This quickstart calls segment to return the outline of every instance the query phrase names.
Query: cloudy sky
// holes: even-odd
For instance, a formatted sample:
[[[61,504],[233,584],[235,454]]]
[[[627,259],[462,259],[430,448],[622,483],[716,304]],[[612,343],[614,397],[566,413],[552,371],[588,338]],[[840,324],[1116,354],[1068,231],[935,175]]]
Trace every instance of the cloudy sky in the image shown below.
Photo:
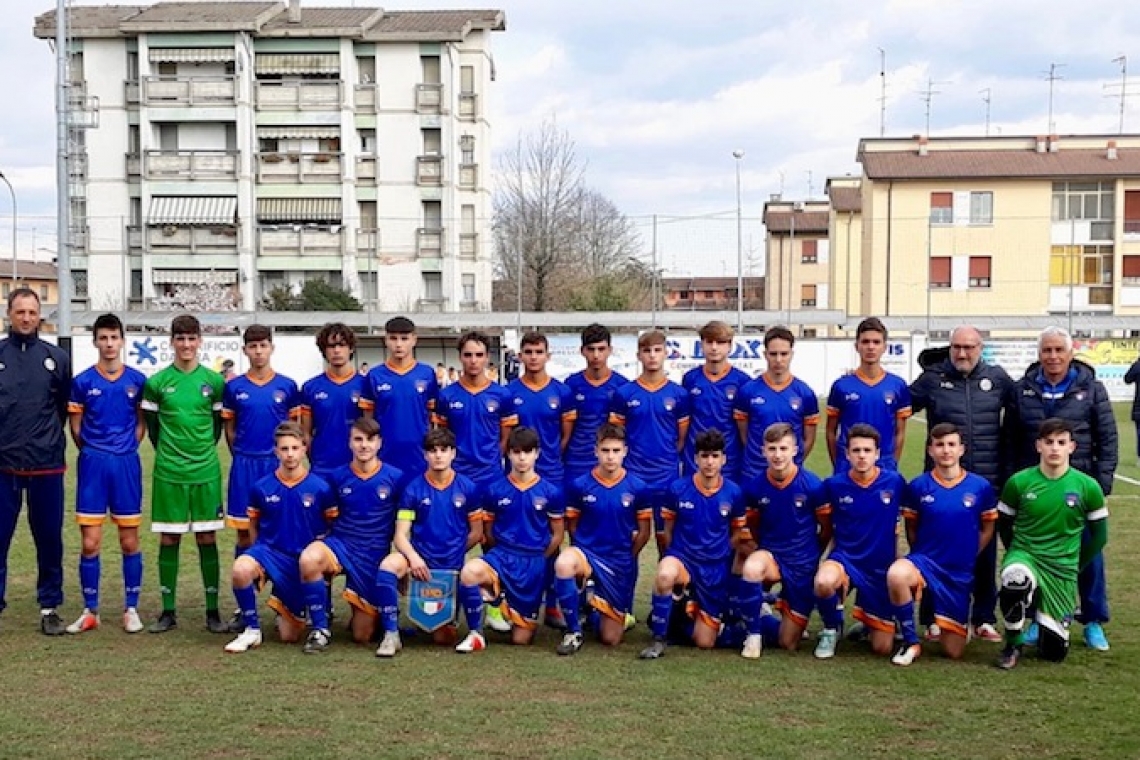
[[[930,134],[982,134],[985,122],[984,89],[991,92],[991,134],[1040,134],[1047,129],[1048,83],[1043,79],[1051,63],[1062,64],[1053,96],[1057,133],[1116,133],[1119,114],[1120,65],[1111,60],[1125,54],[1136,73],[1126,114],[1128,131],[1140,132],[1140,22],[1126,3],[1091,0],[1076,3],[1053,0],[870,0],[860,3],[827,0],[805,3],[717,0],[700,3],[671,0],[503,0],[508,29],[493,40],[498,76],[491,102],[497,148],[509,147],[520,133],[552,118],[572,135],[587,166],[588,181],[615,201],[648,236],[651,216],[658,215],[660,260],[672,274],[735,274],[735,148],[746,152],[741,165],[745,219],[756,220],[768,195],[783,190],[786,197],[819,197],[827,177],[860,171],[854,159],[858,138],[879,134],[880,48],[886,52],[886,134],[910,135],[924,130],[923,89],[934,80]],[[55,6],[50,0],[3,0],[5,16],[0,32],[0,142],[0,166],[20,194],[20,251],[30,251],[33,227],[38,246],[54,247],[54,61],[47,44],[31,37],[34,15]],[[744,247],[759,274],[764,230],[746,221]],[[0,255],[10,255],[9,200],[0,189]],[[387,8],[420,9],[470,6],[476,3],[400,0]],[[349,5],[351,1],[303,3]]]

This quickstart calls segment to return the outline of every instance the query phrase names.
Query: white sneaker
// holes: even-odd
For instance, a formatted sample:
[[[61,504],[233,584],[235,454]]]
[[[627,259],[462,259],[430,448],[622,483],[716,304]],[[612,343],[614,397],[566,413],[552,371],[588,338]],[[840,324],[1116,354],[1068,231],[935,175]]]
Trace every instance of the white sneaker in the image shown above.
[[[502,633],[506,633],[511,631],[512,627],[511,623],[505,619],[500,608],[494,605],[487,605],[485,612],[485,624],[494,631]]]
[[[472,631],[455,647],[455,651],[459,653],[471,653],[484,650],[487,646],[486,641],[482,634],[477,632]]]
[[[998,632],[993,624],[985,623],[974,627],[973,632],[974,637],[983,641],[994,643],[999,643],[1003,641],[1002,635]]]
[[[835,629],[824,629],[819,633],[817,646],[814,651],[814,656],[819,659],[829,659],[835,656],[839,637],[839,632]]]
[[[123,627],[126,632],[131,634],[141,632],[144,627],[136,608],[131,607],[125,610],[123,614],[122,623]]]
[[[243,632],[224,647],[224,651],[228,653],[243,653],[251,649],[259,647],[262,642],[262,631],[258,628],[247,627]]]
[[[941,628],[935,623],[933,623],[927,627],[924,635],[924,639],[929,642],[939,642],[941,638]]]
[[[763,651],[763,639],[761,635],[757,634],[749,634],[745,640],[741,654],[745,659],[759,659]]]
[[[402,642],[398,631],[385,632],[382,640],[375,653],[377,657],[386,658],[394,657],[396,653],[402,649]]]
[[[905,667],[910,665],[921,656],[921,645],[900,643],[891,659],[892,664]]]
[[[68,634],[78,634],[89,631],[96,630],[100,624],[100,619],[98,613],[85,608],[79,618],[65,629]]]

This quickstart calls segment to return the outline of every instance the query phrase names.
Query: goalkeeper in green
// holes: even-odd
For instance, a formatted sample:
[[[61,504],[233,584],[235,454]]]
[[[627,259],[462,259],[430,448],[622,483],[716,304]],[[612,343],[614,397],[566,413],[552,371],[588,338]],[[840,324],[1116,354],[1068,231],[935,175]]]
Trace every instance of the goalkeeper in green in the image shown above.
[[[1104,493],[1094,479],[1070,467],[1069,459],[1076,446],[1072,422],[1052,417],[1041,422],[1036,441],[1040,465],[1015,473],[1003,488],[999,505],[999,535],[1007,550],[1001,568],[999,602],[1005,622],[1005,645],[996,663],[999,668],[1010,670],[1017,665],[1022,653],[1023,631],[1033,610],[1040,629],[1037,654],[1046,661],[1059,662],[1066,657],[1069,646],[1068,624],[1075,611],[1078,571],[1102,550],[1107,541],[1107,510]],[[1087,522],[1092,537],[1082,545],[1081,537]]]

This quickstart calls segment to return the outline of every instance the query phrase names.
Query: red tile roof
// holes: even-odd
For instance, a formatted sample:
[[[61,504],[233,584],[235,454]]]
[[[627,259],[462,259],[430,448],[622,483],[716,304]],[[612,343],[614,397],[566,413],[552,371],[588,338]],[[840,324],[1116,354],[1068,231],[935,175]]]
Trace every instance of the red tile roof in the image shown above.
[[[913,151],[862,152],[858,157],[864,168],[865,175],[873,179],[1037,178],[1110,177],[1140,176],[1140,149],[1119,149],[1117,159],[1107,159],[1105,149],[1064,149],[1063,144],[1058,151],[1038,153],[1034,150],[932,150],[924,157]]]
[[[794,227],[795,233],[827,233],[829,229],[829,213],[825,211],[805,211],[799,212],[777,211],[766,211],[764,218],[765,226],[770,233],[789,233],[793,230],[792,220],[793,214],[795,218]]]
[[[861,212],[861,192],[860,188],[852,187],[840,187],[832,186],[828,188],[828,194],[831,201],[832,208],[838,212]]]

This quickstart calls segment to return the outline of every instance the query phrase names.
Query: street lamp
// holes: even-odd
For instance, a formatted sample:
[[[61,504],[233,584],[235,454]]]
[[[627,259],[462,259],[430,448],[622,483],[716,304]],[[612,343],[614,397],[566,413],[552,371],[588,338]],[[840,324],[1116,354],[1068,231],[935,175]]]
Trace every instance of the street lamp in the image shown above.
[[[737,310],[737,334],[742,336],[744,327],[743,318],[744,284],[743,265],[742,228],[741,165],[741,161],[745,154],[744,150],[736,149],[731,153],[735,160],[736,180],[737,263],[738,269],[737,281],[738,287]]]
[[[0,178],[7,186],[11,195],[12,205],[12,270],[13,290],[18,280],[17,238],[17,223],[18,219],[16,194],[12,185],[8,178],[0,170]]]

